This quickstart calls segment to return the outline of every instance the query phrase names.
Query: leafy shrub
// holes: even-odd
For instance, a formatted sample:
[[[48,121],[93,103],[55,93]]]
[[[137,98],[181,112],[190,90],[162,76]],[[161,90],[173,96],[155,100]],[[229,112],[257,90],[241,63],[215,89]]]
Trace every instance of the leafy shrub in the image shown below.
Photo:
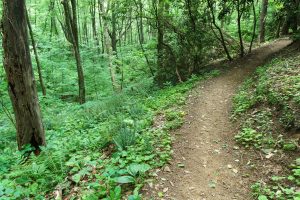
[[[250,89],[253,87],[254,83],[253,79],[247,79],[243,84],[239,90],[239,92],[234,96],[233,101],[233,117],[236,117],[242,114],[246,111],[251,108],[256,104],[256,100],[254,95],[250,92]]]
[[[127,148],[128,147],[134,145],[136,141],[136,132],[135,130],[125,126],[126,127],[122,126],[119,131],[116,136],[115,136],[113,140],[120,150],[126,150]]]
[[[292,56],[289,53],[288,56],[274,59],[269,63],[257,69],[253,77],[245,81],[233,100],[233,119],[240,119],[241,132],[237,135],[237,140],[247,146],[251,145],[251,141],[257,147],[277,145],[277,147],[283,148],[283,144],[282,141],[276,141],[271,138],[280,138],[279,135],[285,135],[282,130],[298,129],[300,124],[300,118],[298,113],[300,112],[300,106],[295,99],[297,99],[299,95],[299,86],[300,82],[299,75],[300,71],[297,63],[300,61],[300,55],[296,54]]]
[[[263,200],[268,199],[289,200],[296,200],[300,198],[300,193],[297,189],[300,185],[300,158],[299,158],[291,165],[292,171],[291,169],[291,174],[288,176],[281,177],[275,176],[272,177],[269,184],[264,183],[262,182],[258,182],[252,185],[251,188],[253,192],[254,197]],[[289,184],[286,183],[288,182]]]
[[[235,136],[236,141],[237,141],[242,144],[246,147],[254,146],[257,148],[263,147],[261,146],[266,143],[266,139],[264,134],[258,132],[250,128],[244,128],[240,133]],[[268,143],[273,143],[273,142],[271,138],[269,138],[268,141]]]

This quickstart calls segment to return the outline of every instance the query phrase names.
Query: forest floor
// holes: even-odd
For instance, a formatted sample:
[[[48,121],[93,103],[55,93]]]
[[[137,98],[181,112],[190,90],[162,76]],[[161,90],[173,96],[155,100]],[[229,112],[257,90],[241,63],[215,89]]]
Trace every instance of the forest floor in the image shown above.
[[[259,173],[254,174],[245,167],[250,161],[251,157],[249,153],[238,147],[234,140],[234,136],[237,131],[236,127],[230,119],[232,103],[232,98],[241,83],[259,66],[265,63],[270,56],[279,51],[290,44],[290,40],[282,39],[256,49],[249,55],[242,59],[238,59],[233,62],[227,63],[224,71],[219,77],[211,79],[201,84],[192,91],[187,102],[185,124],[179,129],[173,132],[174,137],[173,150],[173,159],[170,164],[158,173],[157,183],[150,184],[145,188],[145,192],[150,199],[198,200],[230,200],[234,199],[243,200],[252,199],[250,189],[251,181],[258,177]]]

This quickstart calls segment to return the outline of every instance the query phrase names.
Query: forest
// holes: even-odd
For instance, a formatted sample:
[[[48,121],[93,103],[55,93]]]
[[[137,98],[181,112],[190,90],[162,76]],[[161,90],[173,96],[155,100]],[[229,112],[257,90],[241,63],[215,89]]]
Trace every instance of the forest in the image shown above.
[[[2,0],[0,7],[1,16],[0,109],[0,200],[31,199],[137,200],[143,199],[182,200],[189,199],[214,200],[247,199],[270,200],[300,200],[300,0],[26,0]]]

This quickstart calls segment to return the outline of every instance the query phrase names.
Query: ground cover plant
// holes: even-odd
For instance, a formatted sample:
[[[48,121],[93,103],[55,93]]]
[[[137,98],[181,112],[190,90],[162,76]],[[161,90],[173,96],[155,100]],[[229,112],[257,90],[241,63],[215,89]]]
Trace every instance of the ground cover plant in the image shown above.
[[[237,94],[234,98],[233,119],[239,120],[240,127],[240,131],[235,137],[237,142],[248,148],[254,148],[263,153],[267,159],[273,159],[273,164],[281,160],[285,163],[283,172],[273,174],[269,176],[269,180],[263,179],[254,184],[252,187],[254,195],[260,199],[298,199],[300,194],[297,188],[299,188],[299,178],[298,174],[299,164],[299,134],[298,136],[300,118],[299,117],[300,106],[299,102],[300,88],[299,54],[295,49],[296,44],[294,44],[264,66],[258,68],[254,75],[246,81],[244,83]]]

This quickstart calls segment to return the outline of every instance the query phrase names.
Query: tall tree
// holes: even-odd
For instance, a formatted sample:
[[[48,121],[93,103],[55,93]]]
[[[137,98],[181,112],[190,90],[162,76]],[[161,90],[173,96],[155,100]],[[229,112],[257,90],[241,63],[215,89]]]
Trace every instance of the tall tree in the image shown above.
[[[211,0],[207,0],[208,6],[209,7],[212,19],[212,23],[217,30],[218,30],[220,37],[221,38],[218,38],[221,43],[226,54],[228,60],[231,61],[232,61],[232,58],[228,49],[226,45],[226,44],[225,40],[224,35],[220,26],[217,24],[215,15],[214,10],[213,2]]]
[[[252,49],[256,33],[257,15],[256,17],[255,1],[253,0],[250,2],[252,3],[253,19],[253,25],[252,38],[250,43],[249,52],[250,54],[252,51]]]
[[[238,13],[237,19],[238,31],[240,46],[240,57],[244,57],[245,54],[244,45],[242,33],[241,22],[242,17],[245,10],[245,4],[246,2],[241,0],[237,0],[236,3],[237,15]]]
[[[163,83],[165,78],[164,77],[164,57],[163,53],[164,47],[164,25],[163,21],[164,9],[165,5],[164,4],[164,0],[158,0],[158,4],[156,8],[156,13],[157,31],[157,61],[158,73],[156,79],[157,77],[157,81],[161,86]]]
[[[81,104],[85,103],[85,87],[84,74],[82,65],[80,52],[79,45],[79,38],[77,20],[77,7],[76,0],[67,0],[62,0],[63,8],[64,8],[65,20],[65,31],[66,37],[68,40],[73,46],[74,53],[76,61],[78,77],[79,95],[79,103]],[[70,2],[71,1],[71,6],[69,2]]]
[[[259,42],[261,43],[265,42],[265,27],[267,14],[268,8],[268,0],[262,0],[262,7],[260,15],[260,25]]]
[[[138,1],[139,13],[139,26],[138,24],[139,37],[140,43],[143,44],[145,42],[143,22],[143,4],[142,0],[140,0]]]
[[[110,32],[109,33],[111,39],[112,49],[114,54],[117,54],[117,41],[118,43],[117,36],[117,18],[116,7],[116,3],[117,2],[113,1],[111,3],[111,19],[112,31]]]
[[[96,48],[97,46],[98,53],[100,53],[100,48],[99,39],[96,26],[96,0],[91,0],[90,3],[90,9],[91,19],[92,25],[93,35],[95,42]]]
[[[43,79],[41,66],[39,58],[37,51],[36,44],[32,28],[30,22],[27,10],[26,11],[26,18],[29,31],[30,36],[33,49],[35,57],[37,67],[38,71],[39,80],[43,95],[46,96],[46,87],[45,87]]]
[[[105,50],[104,32],[103,29],[104,29],[103,26],[103,2],[102,0],[98,0],[98,16],[99,22],[100,36],[101,38],[102,52],[100,53],[104,54]]]
[[[45,135],[41,117],[41,113],[38,101],[35,79],[34,78],[28,40],[26,13],[25,0],[3,0],[3,19],[2,24],[4,57],[3,62],[7,78],[10,98],[12,103],[16,121],[18,147],[20,151],[25,145],[30,144],[36,149],[37,154],[39,151],[39,146],[46,145],[45,139]]]

